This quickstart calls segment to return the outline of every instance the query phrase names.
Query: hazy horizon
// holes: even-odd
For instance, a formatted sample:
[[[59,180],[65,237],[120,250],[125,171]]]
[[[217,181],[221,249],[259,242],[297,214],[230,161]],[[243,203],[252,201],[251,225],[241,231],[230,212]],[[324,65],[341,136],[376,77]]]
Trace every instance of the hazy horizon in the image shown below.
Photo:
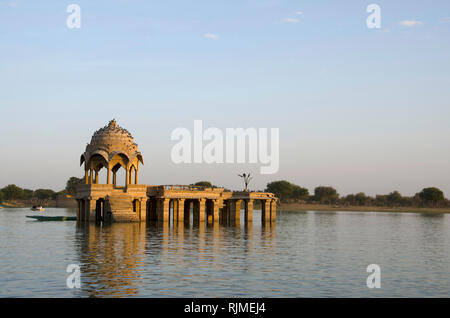
[[[115,117],[118,124],[131,132],[144,158],[139,180],[143,184],[188,184],[204,180],[233,189],[243,188],[237,173],[252,172],[255,176],[249,188],[263,190],[269,181],[286,180],[307,188],[312,192],[317,185],[334,186],[340,195],[365,191],[367,195],[384,194],[397,190],[404,195],[413,195],[426,187],[437,186],[450,198],[450,125],[450,58],[450,1],[434,1],[432,7],[425,1],[373,1],[381,7],[382,29],[368,29],[366,8],[371,2],[357,0],[341,3],[335,1],[307,2],[267,0],[229,1],[222,3],[207,1],[186,2],[106,1],[39,1],[0,1],[0,105],[2,121],[0,128],[2,157],[0,187],[12,184],[31,189],[46,188],[61,190],[70,176],[83,176],[80,158],[93,133]],[[172,146],[171,133],[177,126],[192,129],[196,119],[202,120],[205,127],[280,128],[280,167],[277,174],[259,175],[260,164],[174,164],[169,157]],[[68,3],[78,3],[81,8],[81,29],[67,29]]]

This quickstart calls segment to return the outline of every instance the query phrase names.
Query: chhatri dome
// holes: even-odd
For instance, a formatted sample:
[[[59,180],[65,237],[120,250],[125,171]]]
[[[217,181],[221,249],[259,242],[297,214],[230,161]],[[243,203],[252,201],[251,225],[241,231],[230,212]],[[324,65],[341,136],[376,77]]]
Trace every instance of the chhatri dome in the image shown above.
[[[98,176],[99,172],[104,167],[107,171],[107,177],[106,184],[110,184],[111,171],[113,174],[113,180],[112,184],[116,185],[116,173],[120,168],[124,168],[126,172],[126,176],[125,185],[133,184],[133,170],[135,173],[134,184],[138,183],[139,162],[143,163],[143,158],[131,134],[125,129],[117,125],[116,121],[113,119],[104,127],[95,132],[80,159],[80,165],[85,164],[85,178],[86,184],[99,184]]]

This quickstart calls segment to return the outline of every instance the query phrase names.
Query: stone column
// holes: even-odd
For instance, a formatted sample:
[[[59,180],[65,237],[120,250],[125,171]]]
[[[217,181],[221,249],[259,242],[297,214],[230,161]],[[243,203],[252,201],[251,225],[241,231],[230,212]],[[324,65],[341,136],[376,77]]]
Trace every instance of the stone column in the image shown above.
[[[141,198],[140,201],[140,220],[141,222],[145,222],[146,221],[147,213],[147,198]]]
[[[129,184],[133,184],[133,174],[134,168],[133,165],[130,169],[129,178]]]
[[[94,180],[94,184],[98,184],[98,172],[96,169],[94,173],[95,175]]]
[[[240,216],[241,204],[242,200],[235,200],[233,214],[235,215],[234,219],[236,224],[240,224]]]
[[[194,200],[194,223],[204,223],[205,221],[205,199],[201,198],[202,199],[198,199]]]
[[[133,184],[133,175],[134,167],[133,165],[130,169],[129,180],[129,184]]]
[[[111,182],[111,177],[110,179],[111,175],[111,170],[109,166],[107,166],[107,184],[109,185]]]
[[[113,186],[116,186],[116,171],[113,171]]]
[[[163,222],[169,222],[169,199],[165,198],[160,198],[162,199],[157,199],[157,207],[158,221]]]
[[[277,205],[277,201],[276,199],[272,199],[271,202],[271,207],[270,220],[272,221],[276,221]]]
[[[245,200],[245,222],[252,222],[253,220],[253,204],[254,200],[252,199],[249,199]]]
[[[93,163],[91,159],[90,166],[90,170],[89,183],[92,184],[93,184]]]
[[[198,200],[199,204],[199,221],[200,223],[204,223],[205,221],[205,211],[206,199],[202,199],[204,198]]]
[[[125,181],[125,185],[126,187],[129,183],[129,170],[128,168],[124,169],[126,170]]]
[[[89,179],[88,170],[85,166],[85,184],[89,184]]]
[[[213,219],[214,223],[219,222],[219,200],[217,199],[212,200],[213,202]]]
[[[185,199],[181,198],[183,199],[177,199],[177,212],[178,216],[177,219],[178,223],[183,223],[184,221],[184,217]]]
[[[135,169],[135,184],[138,184],[138,169]]]
[[[173,224],[178,223],[178,199],[172,199],[173,215]]]
[[[262,222],[269,222],[270,220],[270,211],[271,209],[270,204],[270,200],[260,200],[262,201],[261,206],[261,214]]]
[[[88,216],[87,220],[88,220],[91,222],[95,222],[96,220],[96,199],[92,198],[90,198],[89,200],[88,198],[87,208]]]

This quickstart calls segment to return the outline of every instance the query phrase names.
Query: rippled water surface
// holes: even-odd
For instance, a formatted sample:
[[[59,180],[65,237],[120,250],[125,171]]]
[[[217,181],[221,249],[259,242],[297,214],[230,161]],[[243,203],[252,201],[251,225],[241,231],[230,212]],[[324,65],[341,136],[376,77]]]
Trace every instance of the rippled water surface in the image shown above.
[[[421,297],[450,295],[450,215],[437,215],[406,213],[336,212],[291,212],[279,213],[276,225],[262,227],[259,221],[259,212],[255,211],[253,226],[210,226],[204,227],[186,226],[174,227],[139,224],[119,224],[103,227],[93,225],[77,226],[75,222],[39,222],[28,219],[24,215],[38,214],[27,209],[0,209],[0,297],[101,297],[124,296],[149,297],[378,297]],[[374,263],[381,267],[381,289],[368,289],[366,285],[367,266]],[[81,289],[66,288],[68,264],[78,264],[81,268]],[[44,215],[74,215],[76,211],[63,209],[47,209]]]

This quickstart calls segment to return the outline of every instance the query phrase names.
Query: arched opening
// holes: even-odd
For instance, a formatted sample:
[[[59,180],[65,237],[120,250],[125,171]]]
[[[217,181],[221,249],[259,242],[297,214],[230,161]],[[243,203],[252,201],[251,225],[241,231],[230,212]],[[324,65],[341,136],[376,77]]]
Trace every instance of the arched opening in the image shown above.
[[[169,201],[169,224],[173,224],[174,214],[174,201],[175,200],[171,199]]]
[[[95,170],[94,179],[94,184],[107,184],[107,175],[108,171],[106,167],[103,163],[99,163],[94,169]]]
[[[214,216],[214,204],[213,200],[209,199],[207,199],[205,208],[206,212],[207,223],[212,223]]]
[[[125,154],[119,153],[120,154],[116,154],[111,158],[109,163],[112,168],[112,184],[116,187],[125,187],[128,183],[126,179],[129,175],[129,173],[127,173],[127,168],[129,160],[127,156]]]
[[[86,202],[83,198],[83,200],[81,200],[81,207],[80,216],[80,220],[85,221],[86,219]]]
[[[151,221],[156,221],[157,219],[157,199],[153,198],[152,198],[148,200],[147,219]]]
[[[95,218],[96,222],[101,222],[104,220],[105,214],[105,200],[102,198],[101,198],[96,201],[96,211]]]
[[[117,163],[112,169],[112,182],[113,186],[117,188],[124,187],[126,186],[126,171],[124,167],[119,163]]]
[[[184,224],[188,226],[190,226],[191,223],[192,225],[193,219],[193,213],[191,213],[193,204],[191,199],[186,199],[184,202]]]
[[[133,212],[138,213],[140,210],[140,201],[138,199],[134,199],[133,202]]]
[[[90,171],[88,172],[89,176],[88,178],[90,184],[106,184],[106,171],[107,163],[106,158],[99,154],[94,154],[89,158],[89,162],[87,165],[87,169]],[[103,171],[104,178],[101,178],[100,172],[101,174]]]

